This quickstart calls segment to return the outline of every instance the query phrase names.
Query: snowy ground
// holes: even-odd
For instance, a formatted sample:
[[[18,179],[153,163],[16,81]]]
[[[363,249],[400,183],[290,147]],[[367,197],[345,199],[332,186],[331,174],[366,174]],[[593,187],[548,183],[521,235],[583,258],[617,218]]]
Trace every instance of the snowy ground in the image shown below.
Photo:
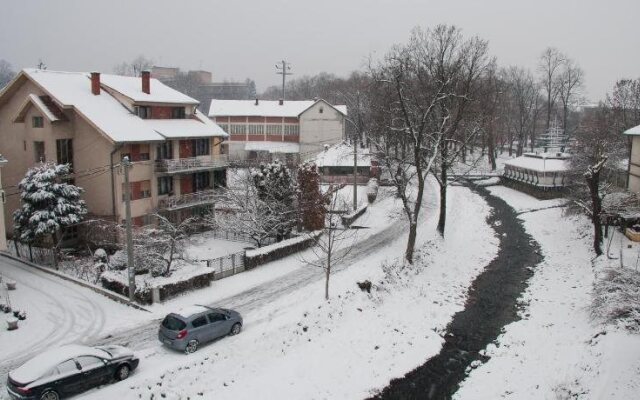
[[[459,400],[474,399],[637,399],[640,395],[640,336],[629,334],[616,328],[603,326],[589,317],[589,307],[593,282],[602,265],[592,267],[591,226],[583,216],[564,217],[562,208],[549,208],[557,206],[560,200],[541,201],[529,196],[504,187],[491,187],[489,191],[499,196],[520,211],[526,229],[541,245],[545,260],[538,266],[522,299],[522,320],[508,325],[495,344],[488,347],[486,353],[490,360],[473,371],[454,397]],[[620,261],[612,260],[613,267]],[[614,240],[621,240],[618,235]]]
[[[331,278],[331,302],[322,300],[323,282],[319,280],[244,313],[246,324],[242,334],[216,342],[187,357],[154,344],[138,354],[142,357],[140,368],[126,384],[114,384],[89,393],[84,397],[92,399],[131,398],[160,398],[174,399],[191,397],[240,398],[361,398],[386,385],[391,378],[400,376],[439,351],[443,341],[440,335],[453,314],[463,308],[467,288],[474,278],[496,254],[498,241],[484,221],[490,210],[485,202],[465,188],[457,187],[450,190],[451,208],[447,241],[442,241],[435,232],[436,203],[432,197],[421,219],[419,239],[421,260],[414,267],[401,270],[393,260],[404,251],[406,235],[399,235],[385,247],[378,248]],[[376,285],[371,294],[360,292],[355,282],[370,279]],[[375,220],[387,216],[391,207],[381,207],[385,213],[369,216]],[[485,240],[468,241],[470,231]],[[233,277],[252,279],[249,273]],[[392,196],[382,201],[397,204]],[[362,235],[373,235],[365,229]]]

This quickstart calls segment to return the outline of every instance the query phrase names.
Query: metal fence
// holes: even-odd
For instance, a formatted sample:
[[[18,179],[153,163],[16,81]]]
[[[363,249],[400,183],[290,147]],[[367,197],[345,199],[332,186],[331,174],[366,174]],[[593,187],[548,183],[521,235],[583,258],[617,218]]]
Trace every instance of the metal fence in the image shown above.
[[[246,243],[254,245],[256,244],[255,240],[246,234],[225,230],[219,229],[211,231],[214,238],[240,242]],[[276,237],[269,237],[261,240],[262,246],[272,244],[276,242]]]
[[[212,259],[202,260],[199,261],[206,263],[207,268],[214,270],[213,280],[216,280],[228,277],[244,271],[245,269],[245,252],[243,251]]]
[[[48,248],[37,247],[12,240],[7,241],[8,252],[13,255],[40,265],[52,265],[53,255],[52,250]]]

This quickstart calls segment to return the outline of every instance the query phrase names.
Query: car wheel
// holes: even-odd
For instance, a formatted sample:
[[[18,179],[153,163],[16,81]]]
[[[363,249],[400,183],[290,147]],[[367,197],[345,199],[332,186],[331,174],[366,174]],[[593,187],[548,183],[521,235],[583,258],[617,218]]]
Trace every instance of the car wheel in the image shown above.
[[[47,391],[43,392],[40,398],[40,400],[59,400],[59,396],[58,393],[52,390],[45,390]]]
[[[185,349],[185,353],[188,354],[193,353],[197,350],[198,346],[198,341],[194,339],[189,341]]]
[[[230,335],[237,335],[241,330],[241,324],[239,323],[237,323],[233,325],[230,332]]]
[[[130,367],[127,365],[122,365],[117,369],[116,374],[116,380],[121,381],[127,379],[130,373]]]

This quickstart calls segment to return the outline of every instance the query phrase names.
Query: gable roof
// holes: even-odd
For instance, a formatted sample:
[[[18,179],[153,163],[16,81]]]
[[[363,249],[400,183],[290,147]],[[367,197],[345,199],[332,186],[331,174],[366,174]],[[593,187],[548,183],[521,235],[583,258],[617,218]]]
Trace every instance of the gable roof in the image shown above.
[[[251,116],[274,117],[297,117],[317,103],[322,102],[335,109],[339,112],[346,116],[347,114],[347,109],[345,105],[334,106],[322,99],[314,100],[292,101],[285,101],[280,106],[279,101],[259,100],[257,106],[254,100],[222,100],[212,99],[209,111],[209,117],[222,116]]]
[[[629,135],[640,135],[640,125],[638,125],[623,132],[624,134]]]
[[[34,94],[29,94],[19,109],[18,112],[12,121],[15,122],[23,122],[26,114],[31,105],[36,107],[51,123],[65,118],[60,109],[50,101],[44,102],[46,101],[42,98],[46,96],[38,96]]]
[[[90,73],[81,72],[66,72],[32,69],[23,69],[9,86],[16,85],[23,78],[29,79],[49,95],[54,104],[63,108],[72,108],[110,140],[117,143],[131,142],[162,141],[170,137],[181,137],[228,136],[218,126],[203,116],[196,114],[196,118],[170,121],[171,129],[158,127],[157,120],[139,118],[108,92],[104,90],[98,95],[93,95],[91,91]],[[142,94],[140,78],[118,76],[115,80],[113,75],[101,75],[101,86],[105,77],[113,87],[103,84],[114,90],[121,89],[125,91],[123,95],[135,101],[154,102],[176,104],[198,104],[196,101],[162,84],[158,81],[153,83],[151,89],[152,97],[147,97],[136,94],[133,87],[136,83],[140,85],[139,90]],[[38,96],[30,95],[27,101],[38,106],[47,108],[46,102],[38,103]],[[0,93],[0,102],[5,95],[10,95],[13,89],[7,88]],[[169,132],[164,136],[161,131]],[[180,136],[177,132],[183,132]]]
[[[166,103],[175,104],[198,105],[198,101],[180,92],[165,85],[157,79],[150,78],[150,94],[142,92],[141,78],[117,75],[101,74],[100,78],[101,84],[115,90],[120,93],[138,103]]]

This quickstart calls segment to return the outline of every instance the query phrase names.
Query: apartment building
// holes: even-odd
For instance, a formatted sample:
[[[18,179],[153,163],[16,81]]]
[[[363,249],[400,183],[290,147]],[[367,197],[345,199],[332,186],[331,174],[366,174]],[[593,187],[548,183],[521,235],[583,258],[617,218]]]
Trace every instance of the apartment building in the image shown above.
[[[12,213],[20,204],[17,186],[27,169],[40,162],[49,161],[72,164],[74,183],[85,189],[84,197],[91,215],[121,221],[125,216],[123,172],[118,164],[127,155],[134,165],[130,171],[131,207],[133,221],[137,226],[150,223],[150,214],[161,212],[175,219],[183,219],[213,204],[217,187],[226,185],[227,155],[220,153],[221,143],[229,136],[208,118],[196,109],[198,102],[152,78],[149,72],[143,72],[142,77],[128,77],[95,73],[71,72],[25,69],[0,93],[0,152],[12,160],[4,168],[1,181],[7,196],[5,211],[7,230],[11,231]]]
[[[311,158],[324,149],[325,144],[332,145],[345,139],[345,120],[347,113],[347,107],[343,105],[333,106],[323,99],[304,101],[224,100],[213,99],[209,111],[209,117],[231,136],[225,145],[232,159],[249,160],[254,159],[267,160],[273,158],[303,160]]]

